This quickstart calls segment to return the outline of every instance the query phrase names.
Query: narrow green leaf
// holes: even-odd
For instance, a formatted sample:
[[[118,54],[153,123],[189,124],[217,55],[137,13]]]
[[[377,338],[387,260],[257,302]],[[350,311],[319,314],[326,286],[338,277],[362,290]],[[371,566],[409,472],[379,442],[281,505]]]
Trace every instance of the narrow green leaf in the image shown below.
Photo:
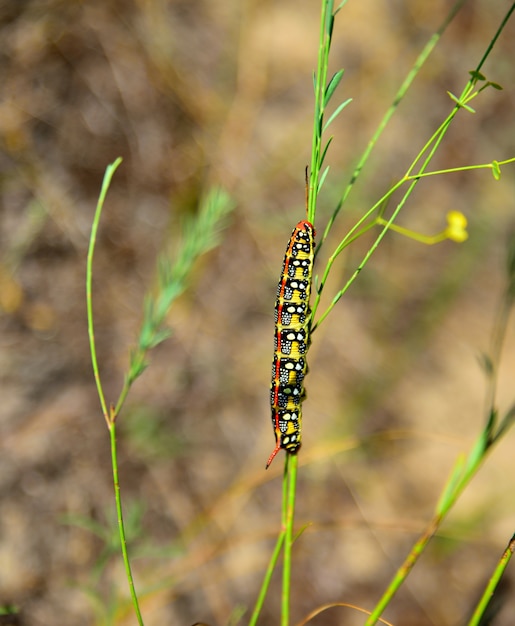
[[[492,163],[492,174],[495,180],[500,180],[501,174],[501,170],[498,162],[494,160]]]
[[[319,165],[320,169],[325,159],[326,154],[329,147],[333,139],[332,135],[327,142],[323,151],[320,160]]]
[[[336,15],[343,7],[347,2],[349,0],[342,0],[342,1],[338,7],[334,10],[333,15],[336,16]]]
[[[297,532],[293,538],[293,542],[297,541],[298,538],[309,528],[313,525],[312,522],[307,522],[309,523],[305,523]]]
[[[320,178],[319,183],[317,189],[317,195],[319,194],[326,177],[330,168],[327,166],[323,172]]]
[[[495,440],[501,437],[515,422],[515,405],[513,405],[508,411],[500,423],[499,428],[495,436]]]
[[[352,98],[350,98],[345,101],[341,103],[328,119],[323,128],[323,132],[327,129],[332,122],[341,112],[352,100]]]
[[[324,106],[328,106],[327,105],[340,82],[345,70],[341,69],[333,75],[328,84],[325,91],[324,98]]]
[[[503,90],[503,88],[500,84],[489,81],[488,81],[486,85],[491,87],[497,90]]]
[[[486,80],[486,77],[480,72],[476,70],[471,70],[473,71],[469,71],[469,73],[473,79],[474,79],[477,81],[482,81]]]

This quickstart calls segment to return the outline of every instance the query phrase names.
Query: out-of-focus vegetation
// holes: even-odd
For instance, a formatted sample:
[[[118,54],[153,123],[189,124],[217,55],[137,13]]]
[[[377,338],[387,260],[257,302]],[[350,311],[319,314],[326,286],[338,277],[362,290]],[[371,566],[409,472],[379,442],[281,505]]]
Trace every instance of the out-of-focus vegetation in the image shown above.
[[[154,280],[158,251],[177,243],[180,222],[214,183],[225,186],[239,204],[222,245],[198,265],[191,289],[179,300],[169,320],[173,337],[151,354],[151,365],[134,387],[119,423],[120,474],[127,505],[135,574],[146,624],[225,624],[233,610],[253,604],[278,525],[279,469],[262,470],[273,440],[268,401],[275,287],[287,237],[304,212],[304,169],[309,160],[319,7],[317,2],[73,1],[5,2],[0,9],[0,184],[0,499],[0,605],[18,605],[26,625],[73,624],[133,623],[114,533],[108,438],[96,395],[88,354],[84,278],[88,235],[104,168],[119,155],[125,159],[115,178],[102,219],[95,261],[95,308],[99,363],[107,393],[117,394],[141,320],[143,296]],[[371,608],[432,510],[458,451],[468,449],[482,422],[484,380],[477,358],[486,347],[503,283],[505,244],[513,227],[514,178],[506,171],[499,182],[485,172],[443,177],[422,182],[400,221],[409,228],[428,233],[440,231],[449,210],[459,210],[469,218],[469,241],[429,248],[390,233],[372,262],[321,327],[311,349],[297,513],[298,524],[310,524],[295,547],[293,619],[326,602],[345,601]],[[370,135],[418,53],[448,9],[446,2],[381,2],[350,1],[337,19],[333,51],[334,69],[345,67],[341,98],[354,98],[332,127],[335,137],[327,159],[331,167],[317,215],[322,228]],[[463,621],[513,530],[513,435],[509,435],[479,474],[389,610],[396,626],[449,625]],[[383,137],[346,213],[341,213],[333,240],[399,176],[452,105],[445,91],[459,92],[490,40],[505,9],[490,0],[470,1],[450,26]],[[483,72],[505,91],[488,90],[454,125],[435,163],[442,168],[506,158],[514,154],[515,25],[511,23]],[[513,401],[514,333],[505,346],[498,402],[504,408]],[[345,256],[325,291],[333,294],[370,242],[360,240]],[[322,624],[361,624],[364,618],[336,612],[324,613]],[[503,608],[498,624],[509,625],[513,600]],[[272,595],[262,623],[276,623]]]

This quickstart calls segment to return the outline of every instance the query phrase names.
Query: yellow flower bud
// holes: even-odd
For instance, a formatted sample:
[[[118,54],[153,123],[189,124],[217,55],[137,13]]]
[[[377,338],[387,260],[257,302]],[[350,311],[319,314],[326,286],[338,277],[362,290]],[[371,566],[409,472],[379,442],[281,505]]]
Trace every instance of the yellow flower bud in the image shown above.
[[[451,211],[447,213],[447,222],[448,224],[445,233],[447,238],[459,243],[463,242],[468,239],[467,226],[467,219],[460,211]]]

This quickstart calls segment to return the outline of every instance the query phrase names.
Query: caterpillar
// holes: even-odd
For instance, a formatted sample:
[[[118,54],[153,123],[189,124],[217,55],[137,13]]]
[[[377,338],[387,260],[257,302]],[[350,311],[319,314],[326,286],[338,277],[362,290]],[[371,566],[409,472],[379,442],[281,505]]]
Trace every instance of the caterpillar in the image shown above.
[[[281,448],[292,454],[297,452],[301,445],[301,425],[302,419],[301,404],[305,397],[304,380],[307,370],[306,356],[309,345],[309,332],[308,323],[310,311],[309,305],[314,255],[314,246],[315,228],[309,221],[302,220],[294,228],[287,247],[277,291],[277,299],[275,305],[275,321],[274,352],[270,393],[273,426],[276,440],[276,444],[266,464],[267,469]]]

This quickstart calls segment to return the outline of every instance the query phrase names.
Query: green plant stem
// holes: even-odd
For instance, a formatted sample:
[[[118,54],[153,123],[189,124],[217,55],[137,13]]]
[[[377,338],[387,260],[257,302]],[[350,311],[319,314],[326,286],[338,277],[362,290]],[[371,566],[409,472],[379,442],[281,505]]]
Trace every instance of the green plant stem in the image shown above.
[[[515,10],[515,1],[508,10],[500,24],[494,36],[490,42],[481,60],[476,69],[479,72],[490,54],[496,42],[510,18],[512,14]]]
[[[143,621],[139,606],[138,598],[136,593],[128,554],[121,499],[118,472],[117,457],[116,434],[116,423],[113,418],[109,426],[111,446],[111,454],[113,477],[118,526],[122,555],[131,596],[139,625],[143,626]]]
[[[483,615],[488,606],[496,588],[515,550],[515,535],[513,535],[496,567],[480,600],[471,618],[468,623],[468,626],[479,626]]]
[[[291,582],[291,555],[293,539],[294,509],[295,505],[296,483],[298,461],[297,456],[286,453],[284,470],[283,474],[282,493],[281,529],[274,548],[253,612],[249,621],[249,626],[255,626],[260,615],[269,586],[282,549],[283,551],[283,573],[281,603],[281,626],[289,626],[289,613]]]
[[[285,532],[282,528],[278,537],[268,566],[264,578],[255,606],[249,622],[249,626],[255,626],[259,617],[261,611],[270,585],[271,579],[279,558],[285,537]]]
[[[100,378],[96,350],[94,331],[92,299],[92,286],[93,262],[94,252],[98,227],[103,206],[112,178],[116,170],[123,160],[119,157],[111,164],[106,169],[95,213],[90,236],[87,260],[86,277],[86,290],[87,312],[89,341],[92,364],[97,390],[105,420],[109,427],[110,419]]]
[[[283,475],[282,490],[281,525],[281,529],[264,578],[251,618],[249,622],[249,626],[255,626],[259,617],[271,580],[274,571],[277,565],[280,554],[283,547],[286,536],[286,528],[288,489],[288,468],[289,454],[285,454],[285,463]]]
[[[117,413],[113,407],[108,411],[99,373],[94,332],[92,297],[92,280],[94,252],[98,227],[103,206],[112,178],[122,159],[118,158],[106,168],[101,190],[97,204],[90,237],[87,261],[86,284],[88,330],[91,358],[98,394],[105,419],[110,433],[112,466],[119,535],[123,559],[133,604],[139,624],[143,626],[143,622],[135,589],[128,554],[121,502],[117,463],[116,430],[115,422]]]
[[[322,0],[321,5],[321,9],[319,43],[318,60],[315,81],[315,110],[313,124],[313,136],[312,145],[311,164],[309,176],[309,182],[307,216],[309,221],[313,222],[315,217],[317,191],[320,172],[320,159],[324,110],[324,92],[327,79],[328,63],[330,44],[330,36],[327,31],[328,17],[332,17],[332,8],[333,2],[330,0]]]
[[[285,477],[285,498],[283,498],[283,522],[285,534],[284,549],[283,575],[282,598],[281,626],[289,626],[289,615],[291,584],[291,556],[293,541],[293,532],[296,486],[298,459],[297,455],[286,454]]]
[[[404,180],[408,181],[409,180],[425,178],[438,175],[462,172],[475,170],[486,169],[492,170],[494,166],[492,163],[483,163],[480,164],[443,169],[444,170],[434,170],[427,172],[418,173],[414,175],[406,174]],[[497,162],[498,166],[509,164],[515,162],[515,157]]]
[[[386,591],[366,621],[364,626],[372,626],[378,622],[382,613],[391,600],[398,589],[402,584],[423,552],[439,526],[440,519],[436,516],[428,526],[411,550],[408,556],[403,563],[398,569]]]

